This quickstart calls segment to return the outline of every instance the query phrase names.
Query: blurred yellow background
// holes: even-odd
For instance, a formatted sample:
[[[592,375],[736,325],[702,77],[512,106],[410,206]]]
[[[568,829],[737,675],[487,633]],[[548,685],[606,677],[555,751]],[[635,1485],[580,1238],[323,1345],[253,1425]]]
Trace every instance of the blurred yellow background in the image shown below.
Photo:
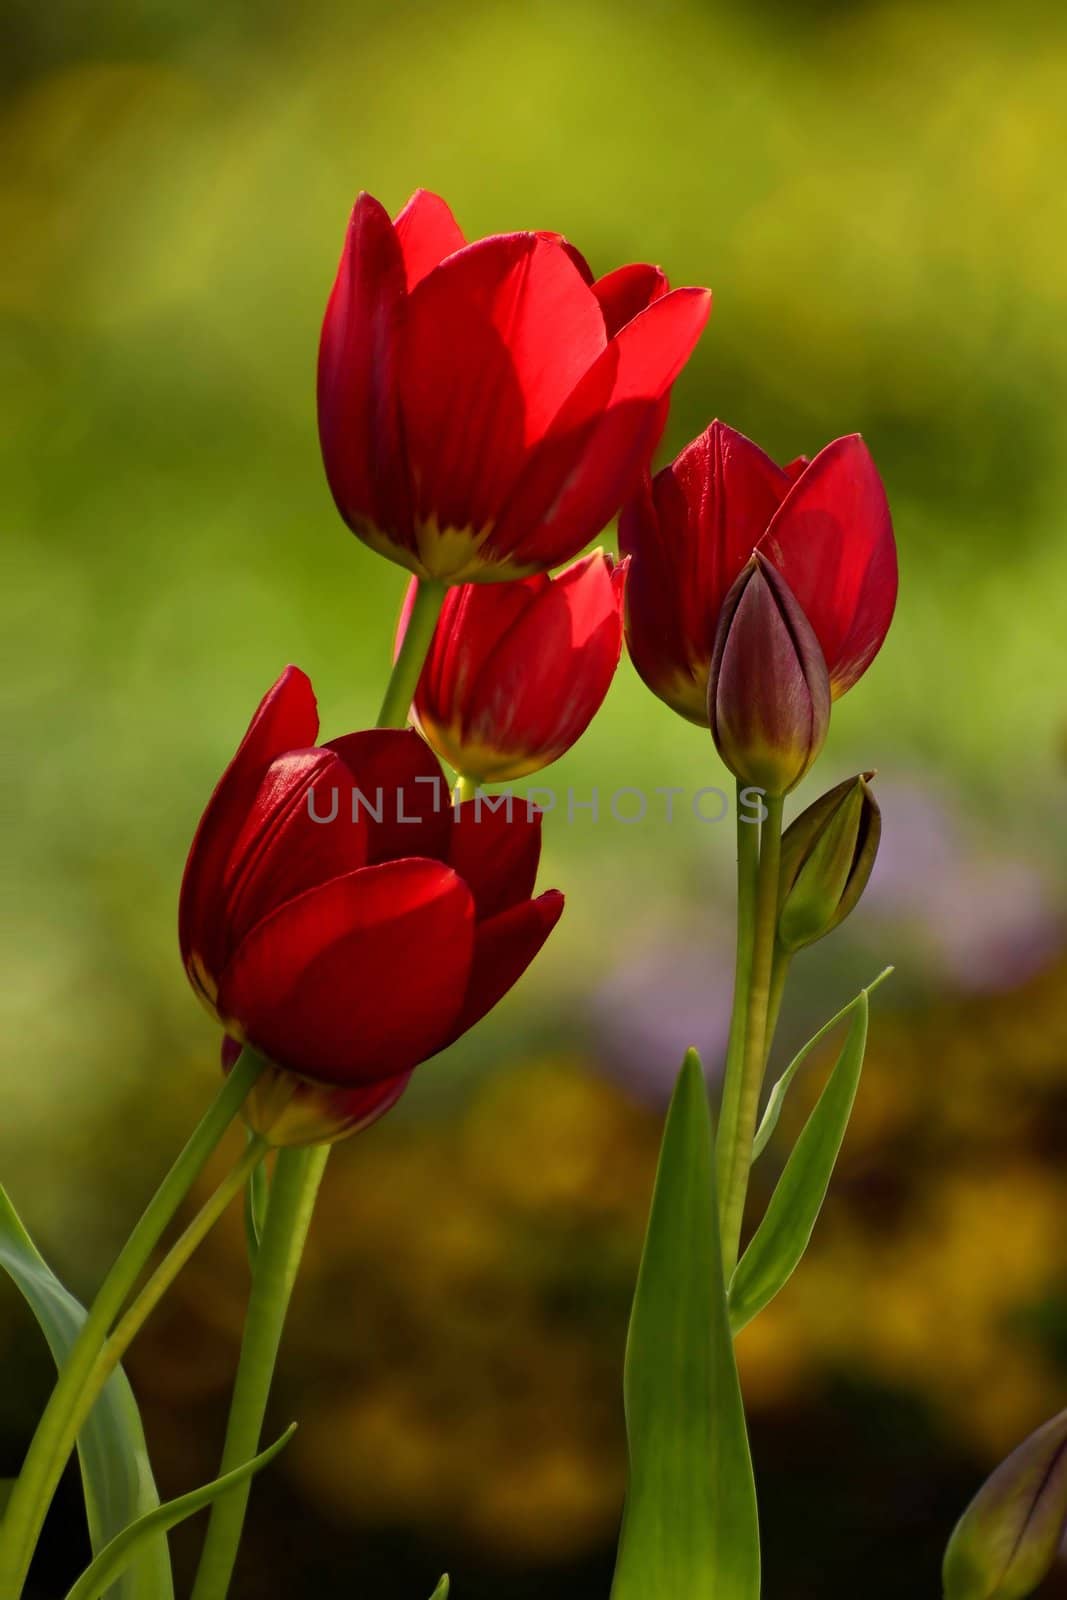
[[[179,876],[198,813],[260,695],[289,659],[311,672],[330,735],[373,721],[404,577],[353,540],[334,513],[318,459],[313,396],[318,327],[355,191],[365,186],[395,211],[418,184],[443,192],[469,236],[529,226],[566,231],[600,271],[637,258],[716,291],[712,324],[677,389],[663,459],[718,414],[784,460],[859,428],[886,477],[902,554],[901,608],[883,655],[834,715],[831,744],[803,798],[859,767],[877,766],[887,833],[876,880],[846,931],[798,963],[781,1054],[890,960],[899,972],[877,996],[871,1058],[835,1188],[804,1270],[742,1342],[773,1597],[932,1594],[946,1532],[984,1471],[1030,1427],[1067,1403],[1067,1005],[1064,994],[1067,539],[1067,228],[1060,157],[1067,138],[1067,19],[1051,4],[659,3],[398,4],[102,2],[7,0],[0,78],[0,462],[6,542],[7,934],[0,1174],[47,1256],[87,1296],[215,1082],[217,1040],[184,982],[173,933]],[[666,1093],[684,1045],[722,1048],[731,944],[732,831],[684,816],[621,827],[605,811],[614,788],[724,783],[710,741],[648,696],[625,661],[602,716],[546,781],[606,808],[548,819],[542,883],[568,892],[565,921],[521,986],[474,1035],[422,1071],[398,1112],[335,1154],[280,1370],[274,1414],[305,1426],[256,1493],[241,1596],[421,1596],[449,1565],[458,1598],[607,1595],[624,1474],[619,1385],[624,1330]],[[247,1280],[238,1217],[200,1256],[130,1359],[166,1494],[209,1476],[215,1462]],[[0,1477],[15,1470],[50,1377],[35,1328],[0,1287]],[[57,1593],[79,1555],[72,1485],[38,1576],[40,1596]],[[199,1533],[173,1540],[187,1572]]]

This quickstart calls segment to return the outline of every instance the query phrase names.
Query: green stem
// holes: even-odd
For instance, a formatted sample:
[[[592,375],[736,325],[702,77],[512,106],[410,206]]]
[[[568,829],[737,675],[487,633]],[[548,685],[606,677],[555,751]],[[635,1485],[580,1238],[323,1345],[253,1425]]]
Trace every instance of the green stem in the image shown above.
[[[463,774],[458,774],[453,794],[454,803],[461,803],[474,798],[477,792],[478,786],[476,780]]]
[[[741,803],[741,784],[738,780],[736,801],[737,833],[737,939],[732,1011],[716,1142],[720,1219],[723,1225],[736,1150],[744,1058],[749,985],[751,976],[760,830],[757,822],[744,820]]]
[[[438,580],[420,579],[407,627],[382,703],[376,726],[380,728],[403,728],[407,725],[410,709],[446,593],[446,586]]]
[[[745,1041],[736,1126],[730,1158],[730,1168],[722,1217],[724,1270],[728,1281],[736,1265],[751,1163],[760,1094],[766,1063],[767,1035],[777,926],[783,796],[766,796],[767,817],[762,826],[754,918],[751,965],[745,1028]]]
[[[329,1146],[282,1149],[277,1161],[259,1250],[219,1476],[232,1471],[256,1454],[285,1318],[310,1222],[316,1196],[329,1153]],[[218,1498],[214,1504],[191,1600],[225,1600],[240,1542],[250,1485],[245,1481]]]
[[[230,1409],[220,1475],[236,1469],[256,1454],[287,1310],[330,1146],[281,1150],[267,1200],[266,1219],[256,1253],[253,1281],[236,1381]],[[448,587],[437,580],[421,579],[377,721],[378,728],[405,728]],[[191,1600],[223,1600],[229,1586],[242,1533],[250,1485],[246,1481],[215,1501]]]
[[[134,1338],[173,1281],[230,1203],[244,1187],[268,1149],[265,1141],[258,1139],[247,1147],[241,1158],[191,1222],[152,1274],[103,1345],[78,1397],[77,1403],[67,1423],[66,1455],[72,1450],[78,1433],[88,1417],[97,1399]]]
[[[18,1600],[47,1511],[76,1439],[77,1427],[71,1428],[71,1420],[79,1408],[81,1396],[112,1327],[172,1217],[240,1109],[264,1065],[255,1055],[245,1052],[229,1074],[215,1100],[182,1151],[134,1229],[98,1293],[79,1336],[72,1347],[34,1435],[0,1529],[0,1594],[7,1600]]]
[[[770,983],[766,1024],[765,1051],[765,1060],[769,1059],[775,1036],[786,984],[794,953],[784,950],[776,945],[773,957]]]

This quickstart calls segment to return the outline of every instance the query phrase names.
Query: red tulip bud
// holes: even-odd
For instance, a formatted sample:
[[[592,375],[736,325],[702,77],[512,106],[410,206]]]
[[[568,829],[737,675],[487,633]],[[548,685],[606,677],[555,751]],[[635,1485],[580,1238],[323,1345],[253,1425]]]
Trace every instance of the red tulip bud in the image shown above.
[[[780,886],[779,944],[791,952],[825,937],[846,918],[858,902],[868,882],[880,841],[882,817],[868,785],[874,773],[866,773],[837,785],[798,816],[783,835]]]
[[[510,583],[461,585],[449,590],[416,693],[415,708],[420,727],[435,751],[459,773],[483,783],[509,782],[539,770],[562,756],[580,737],[604,700],[618,664],[622,643],[622,603],[625,568],[598,550],[552,578],[543,574]],[[397,636],[402,639],[415,589],[413,582]]]
[[[810,623],[780,573],[757,552],[752,558],[723,601],[713,654],[708,693],[709,722],[716,746],[730,771],[742,782],[778,796],[791,790],[809,770],[824,744],[830,713],[830,687],[825,661]]]

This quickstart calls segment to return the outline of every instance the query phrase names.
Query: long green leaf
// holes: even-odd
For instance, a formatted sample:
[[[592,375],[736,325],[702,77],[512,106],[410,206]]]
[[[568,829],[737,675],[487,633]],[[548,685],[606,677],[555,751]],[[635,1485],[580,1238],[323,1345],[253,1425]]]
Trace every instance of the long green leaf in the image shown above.
[[[753,1162],[761,1155],[776,1128],[787,1091],[800,1068],[817,1045],[856,1009],[864,996],[869,997],[895,969],[891,966],[886,968],[862,991],[816,1032],[799,1051],[773,1087],[753,1143]]]
[[[443,1575],[431,1597],[431,1600],[447,1600],[450,1592],[450,1581],[448,1575]]]
[[[121,1368],[112,1375],[79,1435],[78,1447],[88,1525],[94,1553],[100,1550],[129,1524],[160,1505],[136,1401]],[[0,1261],[31,1308],[59,1367],[63,1363],[85,1320],[86,1311],[54,1275],[37,1250],[5,1192],[0,1185]],[[173,1600],[174,1591],[166,1540],[156,1537],[139,1550],[136,1560],[112,1591],[109,1600]]]
[[[630,1326],[625,1369],[625,1399],[630,1461],[628,1496],[611,1600],[758,1600],[760,1579],[758,1521],[751,1461],[727,1311],[719,1233],[711,1124],[702,1069],[695,1051],[687,1053],[668,1114]]]
[[[119,1534],[103,1549],[69,1591],[66,1600],[98,1600],[108,1586],[125,1571],[147,1540],[164,1535],[168,1530],[207,1506],[219,1495],[235,1487],[270,1463],[290,1440],[297,1427],[294,1422],[275,1443],[246,1463],[208,1484],[155,1508]]]
[[[852,1019],[847,1038],[833,1070],[790,1155],[759,1226],[734,1273],[729,1292],[730,1321],[735,1335],[781,1290],[801,1260],[825,1198],[857,1091],[867,1039],[869,1007],[865,989],[851,1005]]]

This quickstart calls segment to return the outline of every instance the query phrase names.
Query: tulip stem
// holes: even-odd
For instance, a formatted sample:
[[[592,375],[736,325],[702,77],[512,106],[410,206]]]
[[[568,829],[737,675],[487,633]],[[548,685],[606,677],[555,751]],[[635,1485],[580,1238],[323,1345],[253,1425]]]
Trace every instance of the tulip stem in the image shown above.
[[[716,1146],[721,1227],[725,1225],[726,1209],[736,1152],[742,1076],[744,1069],[745,1039],[752,961],[760,830],[757,822],[746,820],[742,812],[741,784],[738,780],[736,805],[737,827],[737,936],[733,1001]]]
[[[461,773],[457,775],[457,779],[453,793],[454,803],[459,804],[476,797],[478,788],[477,781]]]
[[[729,1165],[722,1216],[722,1240],[725,1275],[728,1283],[736,1265],[751,1164],[760,1094],[765,1072],[778,913],[779,877],[784,796],[766,795],[767,816],[761,828],[752,937],[751,964],[748,976],[744,1050],[733,1140],[728,1152]]]
[[[14,1600],[20,1595],[44,1519],[74,1443],[80,1422],[75,1420],[84,1392],[115,1322],[171,1219],[240,1109],[262,1069],[262,1060],[247,1051],[233,1067],[217,1096],[151,1200],[97,1294],[82,1329],[59,1373],[57,1382],[37,1428],[9,1501],[0,1533],[0,1596]]]
[[[223,1476],[252,1458],[257,1452],[283,1326],[330,1146],[283,1149],[279,1154],[268,1201],[266,1219],[256,1261],[251,1294],[219,1475]],[[225,1600],[240,1544],[250,1485],[245,1481],[218,1498],[214,1503],[191,1600]]]
[[[407,726],[411,706],[425,660],[431,646],[436,625],[446,595],[446,585],[438,580],[420,578],[406,629],[382,703],[376,726],[380,728],[403,728]]]

